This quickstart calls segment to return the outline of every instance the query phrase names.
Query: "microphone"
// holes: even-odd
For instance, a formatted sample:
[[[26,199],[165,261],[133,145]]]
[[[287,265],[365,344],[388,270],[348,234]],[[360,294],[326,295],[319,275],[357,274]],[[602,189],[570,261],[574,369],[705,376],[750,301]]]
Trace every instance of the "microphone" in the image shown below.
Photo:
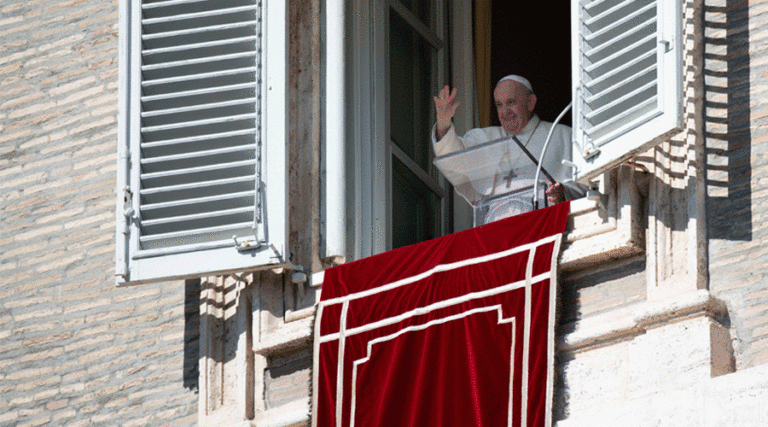
[[[532,204],[534,210],[538,210],[538,182],[543,163],[544,158],[550,141],[556,126],[559,122],[572,106],[572,102],[569,103],[552,124],[544,144],[537,167],[534,179],[534,188]],[[555,182],[554,180],[551,181]]]

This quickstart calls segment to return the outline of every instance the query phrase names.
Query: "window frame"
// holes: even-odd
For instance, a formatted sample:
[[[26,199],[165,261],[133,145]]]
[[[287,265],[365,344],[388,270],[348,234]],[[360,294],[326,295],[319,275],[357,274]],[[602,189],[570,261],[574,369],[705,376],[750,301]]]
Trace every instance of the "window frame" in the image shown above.
[[[395,159],[409,171],[416,184],[425,191],[434,194],[439,200],[439,235],[448,234],[452,228],[449,222],[451,217],[450,212],[449,184],[432,163],[433,151],[430,146],[426,146],[428,170],[424,169],[401,148],[397,144],[392,137],[390,90],[390,62],[389,41],[390,17],[392,13],[397,14],[422,41],[434,49],[434,73],[432,85],[432,93],[437,93],[441,82],[447,81],[448,71],[448,42],[445,26],[439,24],[446,22],[446,3],[442,0],[433,0],[431,16],[437,24],[435,29],[428,27],[399,0],[388,0],[384,2],[388,9],[385,15],[387,50],[384,58],[387,84],[386,122],[387,126],[386,141],[387,227],[387,249],[394,249],[394,217],[393,213],[394,181],[394,165]],[[434,107],[430,102],[429,116],[434,116]],[[416,104],[417,94],[412,95]]]
[[[389,129],[389,103],[388,84],[378,82],[389,82],[388,45],[389,17],[392,0],[371,2],[362,0],[356,0],[348,3],[347,10],[350,17],[350,37],[355,43],[350,46],[347,64],[348,80],[347,110],[349,119],[346,124],[347,145],[346,149],[349,183],[346,190],[348,216],[346,241],[347,259],[359,259],[392,249],[392,228],[391,173],[393,158],[400,159],[404,153],[400,153],[391,140]],[[429,188],[436,185],[445,190],[440,202],[442,214],[440,228],[442,235],[452,231],[452,209],[455,198],[451,197],[445,179],[439,174],[425,173],[433,182],[423,184]],[[439,73],[436,77],[439,84],[447,84],[449,75],[456,81],[472,81],[471,76],[466,76],[461,72],[448,72],[449,63],[446,50],[451,42],[467,42],[466,39],[450,40],[446,28],[439,29],[444,52],[438,52]],[[445,13],[454,14],[455,10],[441,0],[440,15],[435,17],[446,23]],[[472,102],[466,102],[461,107],[467,109],[467,116],[472,117]],[[468,88],[466,96],[472,96],[473,90]]]

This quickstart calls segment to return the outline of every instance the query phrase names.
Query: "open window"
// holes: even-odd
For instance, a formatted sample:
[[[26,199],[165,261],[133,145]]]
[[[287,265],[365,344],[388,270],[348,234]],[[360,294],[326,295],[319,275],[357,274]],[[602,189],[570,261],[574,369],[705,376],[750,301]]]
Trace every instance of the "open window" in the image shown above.
[[[286,19],[284,2],[261,2],[254,0],[232,0],[212,2],[141,1],[121,2],[119,149],[117,203],[116,275],[118,283],[139,283],[249,270],[285,263],[286,217],[286,62]]]
[[[553,121],[569,102],[573,103],[572,114],[565,116],[563,123],[573,127],[575,178],[581,180],[592,178],[632,156],[649,148],[682,128],[682,55],[682,3],[656,0],[572,0],[570,9],[565,5],[554,6],[544,3],[494,2],[492,10],[492,67],[489,86],[508,74],[522,74],[532,82],[538,97],[536,111],[543,120]],[[497,124],[495,110],[491,112],[492,124]]]
[[[435,118],[433,96],[437,91],[441,78],[446,75],[446,44],[441,37],[440,28],[444,26],[446,6],[442,0],[421,1],[407,0],[390,0],[389,4],[388,25],[388,65],[389,135],[387,147],[389,152],[389,165],[391,249],[438,237],[447,231],[447,185],[442,183],[432,162],[433,155],[429,133]]]
[[[654,0],[572,0],[573,122],[574,158],[576,178],[581,180],[588,179],[667,138],[682,129],[683,77],[682,2]]]

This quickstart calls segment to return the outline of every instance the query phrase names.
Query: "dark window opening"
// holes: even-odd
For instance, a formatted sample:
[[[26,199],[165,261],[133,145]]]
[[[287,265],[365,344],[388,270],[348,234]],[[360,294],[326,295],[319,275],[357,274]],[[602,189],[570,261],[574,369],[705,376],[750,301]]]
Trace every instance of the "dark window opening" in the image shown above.
[[[566,3],[554,5],[549,2],[524,2],[496,1],[492,3],[491,91],[500,78],[510,74],[517,74],[525,77],[531,82],[538,99],[535,111],[542,120],[553,122],[571,100],[571,40],[570,5]],[[491,113],[492,125],[499,125],[498,118],[494,107]],[[562,119],[561,123],[571,126],[571,116],[570,112]]]

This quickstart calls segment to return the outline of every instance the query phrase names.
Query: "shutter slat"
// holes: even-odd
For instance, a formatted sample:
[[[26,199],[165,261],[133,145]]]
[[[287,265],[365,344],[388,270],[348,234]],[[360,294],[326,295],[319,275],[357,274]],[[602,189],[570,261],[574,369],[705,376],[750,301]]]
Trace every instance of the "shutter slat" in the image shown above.
[[[209,0],[168,0],[164,1],[159,1],[151,3],[146,3],[141,6],[143,10],[149,10],[159,8],[174,6],[182,5],[186,5],[194,3],[203,3]]]
[[[244,161],[198,167],[170,171],[147,173],[141,173],[141,180],[149,179],[166,178],[181,175],[199,173],[228,169],[243,166],[251,166],[256,164],[256,161],[248,160],[249,161]]]
[[[631,61],[626,63],[622,66],[614,69],[585,84],[585,87],[591,91],[594,87],[599,86],[616,77],[625,71],[634,67],[646,60],[656,55],[656,51],[650,51],[645,54]],[[654,65],[649,66],[642,69],[638,73],[633,73],[628,77],[613,83],[614,84],[619,84],[627,81],[637,74],[643,74],[656,68],[654,63]]]
[[[233,106],[244,105],[252,105],[259,101],[255,98],[246,98],[242,99],[237,99],[229,101],[214,103],[194,105],[191,106],[174,108],[143,112],[141,116],[146,118],[190,112],[195,111],[216,109]]]
[[[595,91],[593,95],[585,97],[586,103],[592,105],[602,100],[609,99],[613,99],[620,95],[613,96],[616,94],[627,92],[627,88],[637,87],[646,84],[651,80],[656,81],[655,77],[655,67],[649,67],[642,71],[629,75],[615,84],[604,86],[602,90]]]
[[[249,36],[247,37],[241,37],[208,42],[183,45],[161,48],[143,50],[142,54],[144,57],[152,55],[158,55],[170,53],[187,51],[195,49],[211,48],[242,43],[251,41],[255,42],[259,38],[255,36]]]
[[[199,89],[186,91],[182,91],[156,95],[145,96],[141,97],[142,102],[147,102],[185,97],[190,96],[202,95],[227,91],[233,91],[235,90],[252,88],[256,85],[252,83],[246,83],[242,84],[230,85],[216,87]]]
[[[613,116],[612,121],[607,121],[589,129],[586,133],[594,140],[595,144],[599,146],[637,126],[637,123],[647,120],[652,117],[660,114],[660,112],[654,108],[658,101],[658,97],[653,97],[614,117]]]
[[[180,14],[171,16],[154,18],[142,19],[142,24],[146,25],[161,24],[169,22],[207,18],[250,11],[257,11],[257,6],[241,6],[243,7],[228,8],[192,13]]]
[[[655,16],[647,20],[641,21],[636,19],[641,15],[655,9],[655,4],[650,4],[628,15],[623,18],[604,27],[599,30],[585,36],[585,40],[589,41],[600,38],[609,32],[622,27],[625,31],[635,30],[639,27],[642,27],[655,20]],[[602,17],[595,18],[594,21],[598,21]]]
[[[617,12],[626,7],[637,3],[637,0],[626,0],[595,14],[591,14],[590,13],[591,17],[584,20],[584,25],[589,27],[612,14]],[[606,3],[606,1],[599,1],[584,7],[586,11],[595,10],[596,6]],[[642,9],[648,9],[648,6],[654,6],[654,2],[649,2],[649,5],[648,5]]]
[[[215,25],[203,27],[199,27],[180,30],[161,32],[150,34],[146,34],[142,35],[142,40],[146,41],[177,37],[181,36],[230,30],[234,29],[252,27],[258,23],[254,21],[244,21],[235,23]]]
[[[141,190],[142,196],[190,190],[194,190],[212,186],[217,186],[229,184],[234,184],[246,182],[253,179],[250,177],[238,177],[232,178],[211,181],[206,181],[189,184],[178,185],[148,189]]]
[[[152,71],[170,68],[185,66],[201,65],[202,64],[216,62],[221,62],[229,60],[245,58],[255,58],[257,53],[249,51],[247,52],[234,53],[230,54],[204,57],[185,60],[171,61],[163,63],[144,65],[141,66],[142,71]]]
[[[232,235],[243,235],[243,232],[253,232],[253,222],[243,222],[228,225],[190,230],[181,232],[163,233],[150,236],[141,236],[140,241],[143,248],[150,249],[166,248],[171,243],[175,246],[183,246],[200,242],[202,240],[209,241],[214,244],[218,242],[228,243],[233,247]],[[168,251],[162,250],[157,253],[163,253]],[[213,245],[205,245],[204,247]]]
[[[647,90],[658,85],[658,82],[655,70],[652,70],[645,75],[631,81],[615,85],[606,90],[588,98],[586,103],[592,108],[591,112],[584,116],[590,121],[627,100],[627,98],[644,99],[644,98],[637,98],[640,94],[645,93],[645,98],[650,98],[656,93]]]
[[[639,87],[622,96],[618,97],[596,109],[584,115],[590,121],[594,119],[594,118],[603,114],[607,111],[611,109],[633,97],[657,85],[657,81],[656,79]]]
[[[213,124],[229,123],[243,120],[252,119],[254,120],[258,118],[258,114],[246,114],[199,120],[175,123],[165,125],[149,126],[141,128],[142,133],[147,133],[165,131],[169,130],[189,128]]]
[[[587,11],[592,10],[606,3],[611,0],[595,0],[597,1],[587,2],[582,2],[582,7]]]
[[[149,227],[160,228],[166,226],[170,228],[181,223],[195,221],[201,221],[242,214],[247,214],[252,213],[253,209],[252,207],[229,209],[213,212],[200,214],[182,215],[184,216],[171,217],[155,220],[143,220],[142,222],[144,226]]]
[[[166,147],[191,143],[205,141],[209,141],[218,139],[222,139],[230,137],[250,135],[255,135],[257,131],[256,129],[246,129],[237,131],[219,133],[180,138],[147,142],[141,143],[141,148],[144,149],[162,147]]]
[[[591,73],[605,64],[622,56],[640,47],[644,44],[656,40],[656,34],[650,35],[632,44],[625,47],[614,53],[591,64],[591,65],[584,68],[587,73]],[[588,57],[594,56],[595,50],[584,53]]]
[[[162,187],[142,190],[140,194],[143,206],[152,207],[158,206],[162,208],[142,212],[150,212],[152,218],[146,216],[142,219],[154,219],[159,217],[176,216],[183,214],[182,210],[200,212],[221,210],[227,208],[248,206],[251,210],[253,209],[257,186],[252,176],[246,175],[240,177],[216,179],[209,181],[196,181],[192,183],[177,185],[166,185]],[[163,209],[183,208],[176,212],[172,210],[163,211]],[[214,199],[210,197],[223,197],[217,203]],[[179,206],[174,203],[184,203]],[[201,204],[200,200],[207,201]],[[235,197],[230,195],[240,195]]]
[[[257,71],[257,67],[246,67],[220,71],[182,75],[173,77],[153,79],[154,80],[146,80],[142,82],[142,87],[147,87],[172,83],[186,82],[219,77],[224,77],[233,75],[253,73]]]
[[[232,199],[243,198],[247,197],[252,199],[255,195],[254,190],[249,192],[244,192],[229,194],[215,195],[217,196],[202,197],[195,199],[189,199],[164,203],[146,204],[141,207],[141,212],[143,213],[155,210],[194,205],[203,205],[203,204],[220,202]],[[175,215],[168,218],[177,218]],[[153,220],[156,222],[161,220]]]
[[[141,164],[144,165],[149,165],[155,163],[160,163],[172,161],[185,160],[203,157],[211,157],[217,155],[240,152],[243,151],[254,152],[257,147],[256,145],[243,145],[241,146],[230,147],[214,150],[201,151],[190,153],[186,153],[173,155],[142,159]]]

